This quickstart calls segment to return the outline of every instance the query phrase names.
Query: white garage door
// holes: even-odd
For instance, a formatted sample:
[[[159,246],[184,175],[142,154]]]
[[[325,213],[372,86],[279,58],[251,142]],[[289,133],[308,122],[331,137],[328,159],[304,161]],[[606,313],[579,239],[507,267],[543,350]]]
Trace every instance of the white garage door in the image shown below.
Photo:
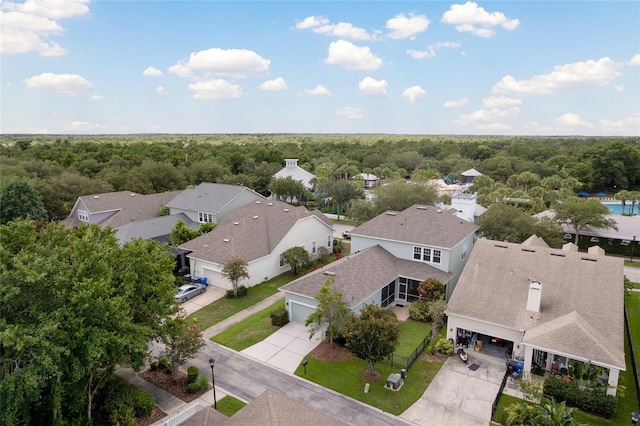
[[[315,310],[315,308],[293,302],[290,302],[292,310],[292,322],[295,322],[304,324],[309,315],[311,315]]]

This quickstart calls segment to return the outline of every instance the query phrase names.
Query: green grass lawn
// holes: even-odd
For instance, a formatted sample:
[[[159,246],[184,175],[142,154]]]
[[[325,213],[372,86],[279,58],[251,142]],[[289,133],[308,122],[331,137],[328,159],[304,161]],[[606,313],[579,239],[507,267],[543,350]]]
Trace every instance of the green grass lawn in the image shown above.
[[[432,327],[430,324],[418,322],[412,320],[408,320],[401,323],[400,327],[401,331],[400,334],[399,345],[394,354],[406,357],[410,356],[416,348],[422,341],[426,337],[430,334]]]
[[[204,330],[233,315],[255,304],[276,293],[280,287],[298,278],[288,274],[283,274],[248,289],[248,293],[246,297],[228,299],[224,298],[218,300],[191,314],[188,318],[198,318],[198,325],[200,329]]]
[[[247,404],[234,397],[228,395],[223,398],[217,402],[217,411],[218,411],[228,416],[232,416]]]
[[[395,415],[399,415],[420,398],[439,370],[444,362],[430,362],[420,359],[416,361],[407,373],[407,379],[401,389],[396,392],[384,388],[386,378],[392,373],[399,373],[399,370],[382,363],[376,364],[376,370],[381,373],[381,378],[376,382],[372,382],[368,393],[364,393],[365,384],[369,383],[360,374],[369,367],[366,362],[356,358],[339,362],[321,361],[307,355],[308,363],[305,376],[303,365],[299,366],[295,374],[326,387]]]
[[[263,340],[275,332],[278,328],[271,325],[270,313],[278,307],[285,308],[285,301],[281,300],[272,305],[240,322],[211,338],[211,340],[225,346],[237,351],[241,351]]]
[[[640,268],[640,253],[638,254],[638,258],[637,260],[635,256],[634,259],[633,263],[629,260],[625,259],[624,261],[624,265],[627,266],[631,266]]]

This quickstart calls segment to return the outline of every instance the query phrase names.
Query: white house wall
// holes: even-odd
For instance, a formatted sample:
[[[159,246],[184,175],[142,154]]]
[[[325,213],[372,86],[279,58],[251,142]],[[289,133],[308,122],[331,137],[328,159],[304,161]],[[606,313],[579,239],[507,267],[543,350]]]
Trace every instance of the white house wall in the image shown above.
[[[476,238],[475,233],[470,235],[464,240],[459,243],[448,252],[449,258],[448,260],[449,266],[448,272],[455,274],[450,280],[447,286],[446,293],[446,300],[448,301],[452,294],[463,270],[468,260],[475,243]],[[466,244],[466,255],[464,259],[461,258],[464,251]],[[444,251],[443,256],[444,258]]]

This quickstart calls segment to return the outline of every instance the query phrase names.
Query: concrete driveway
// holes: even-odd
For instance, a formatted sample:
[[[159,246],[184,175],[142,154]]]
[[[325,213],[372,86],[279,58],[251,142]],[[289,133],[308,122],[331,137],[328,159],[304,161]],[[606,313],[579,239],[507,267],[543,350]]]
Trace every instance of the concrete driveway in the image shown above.
[[[264,340],[250,347],[243,350],[242,353],[263,362],[287,372],[292,373],[296,370],[303,358],[315,348],[321,341],[322,337],[322,333],[318,333],[310,341],[308,329],[303,324],[290,322],[286,325]]]
[[[461,361],[458,356],[449,357],[421,398],[399,416],[413,423],[425,426],[446,425],[456,426],[479,425],[485,426],[491,422],[491,408],[498,391],[507,366],[503,359],[493,357],[472,351],[468,351],[469,358],[466,364]]]
[[[212,285],[208,285],[205,293],[196,296],[188,301],[181,304],[182,311],[183,310],[187,316],[221,298],[225,297],[226,290]]]

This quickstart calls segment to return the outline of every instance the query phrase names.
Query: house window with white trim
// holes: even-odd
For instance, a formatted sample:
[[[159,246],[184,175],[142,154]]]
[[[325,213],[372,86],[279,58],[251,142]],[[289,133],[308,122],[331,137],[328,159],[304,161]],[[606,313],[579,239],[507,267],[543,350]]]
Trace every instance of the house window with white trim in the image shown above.
[[[332,244],[332,236],[330,235],[328,236],[327,247],[330,248],[331,248]]]
[[[463,247],[461,258],[463,261],[466,258],[467,254],[467,246],[466,243]]]
[[[89,216],[88,211],[82,210],[78,210],[77,212],[77,216],[80,221],[87,222],[89,221]]]
[[[414,252],[413,256],[414,260],[421,260],[426,262],[437,263],[441,263],[442,251],[437,249],[433,249],[422,247],[414,247]]]
[[[414,253],[413,258],[416,260],[421,260],[422,254],[422,248],[420,247],[414,247]]]
[[[198,213],[198,219],[200,223],[209,223],[213,222],[213,216],[211,213],[199,212]]]
[[[423,248],[423,253],[422,260],[429,262],[431,261],[431,249],[427,248]]]
[[[281,268],[284,267],[284,256],[281,252],[279,259],[279,265]]]
[[[442,253],[441,250],[433,249],[432,263],[435,263],[440,264],[441,262],[441,257]]]
[[[312,254],[316,254],[316,241],[312,241]]]

